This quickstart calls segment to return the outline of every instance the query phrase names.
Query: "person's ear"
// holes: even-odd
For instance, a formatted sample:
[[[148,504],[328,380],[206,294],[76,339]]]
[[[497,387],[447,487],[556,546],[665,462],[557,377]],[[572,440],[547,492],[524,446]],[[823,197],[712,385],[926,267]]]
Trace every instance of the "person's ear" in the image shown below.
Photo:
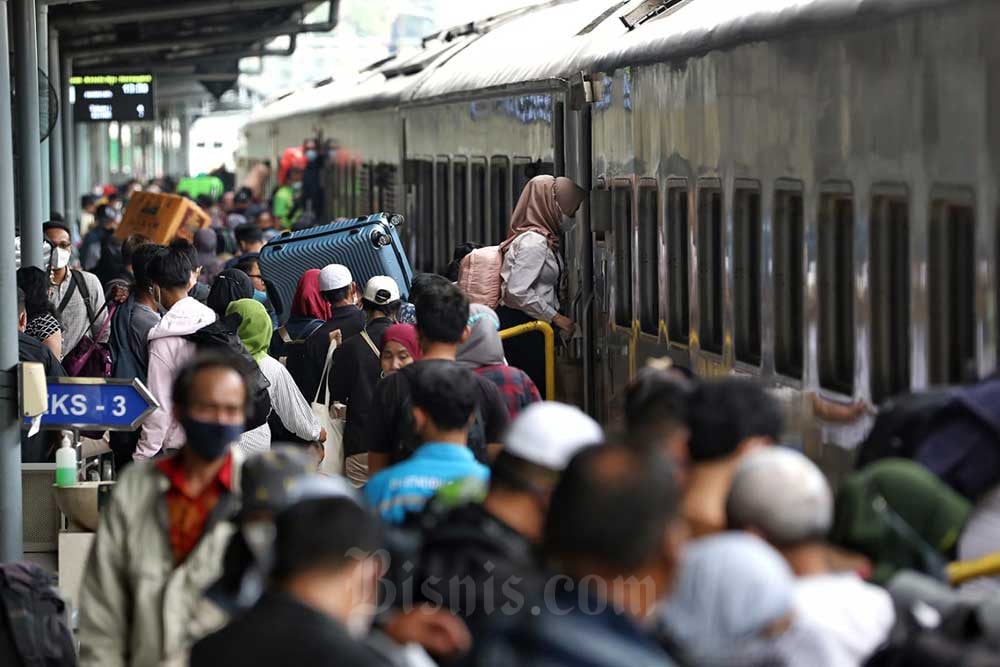
[[[422,433],[428,421],[428,417],[424,410],[416,406],[411,407],[413,422],[413,432],[418,434]]]
[[[27,323],[27,315],[25,311],[20,311],[18,317],[18,326],[20,331],[24,331],[26,327]]]
[[[460,336],[459,344],[464,344],[468,340],[471,335],[472,331],[471,327],[467,325],[464,329],[461,338]]]

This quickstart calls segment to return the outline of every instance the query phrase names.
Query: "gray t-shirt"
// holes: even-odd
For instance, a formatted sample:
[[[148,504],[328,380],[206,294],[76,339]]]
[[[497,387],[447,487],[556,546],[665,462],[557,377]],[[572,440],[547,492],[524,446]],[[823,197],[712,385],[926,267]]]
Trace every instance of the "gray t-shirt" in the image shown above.
[[[129,334],[129,343],[137,358],[145,375],[148,373],[149,349],[148,335],[150,330],[161,321],[161,315],[145,305],[137,303],[133,309]]]
[[[81,291],[78,287],[63,311],[57,315],[63,328],[62,356],[72,351],[87,332],[89,321],[88,310]],[[107,316],[107,311],[101,310],[105,303],[104,289],[100,281],[94,274],[84,271],[75,271],[88,292],[91,309],[96,319],[90,335],[96,339],[100,332]],[[68,271],[63,281],[58,285],[51,285],[49,291],[49,300],[57,310],[62,302],[72,283],[71,275]],[[109,327],[103,334],[97,342],[107,342],[109,337]]]

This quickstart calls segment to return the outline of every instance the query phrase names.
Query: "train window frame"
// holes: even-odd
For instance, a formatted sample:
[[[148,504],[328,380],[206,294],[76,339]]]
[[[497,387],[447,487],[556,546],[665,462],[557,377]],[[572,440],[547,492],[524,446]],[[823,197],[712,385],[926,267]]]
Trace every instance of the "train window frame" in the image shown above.
[[[791,179],[780,179],[775,183],[772,210],[772,281],[774,316],[774,338],[773,355],[775,372],[783,377],[800,382],[804,379],[805,337],[805,240],[806,218],[804,185],[802,181]]]
[[[513,211],[516,206],[521,194],[529,181],[533,178],[529,173],[534,165],[532,158],[525,156],[514,156],[511,162],[511,193],[510,210]]]
[[[763,218],[762,213],[763,193],[760,181],[748,179],[735,179],[732,206],[732,228],[733,350],[734,362],[752,368],[760,368],[763,356],[762,325],[763,247]]]
[[[451,186],[451,163],[450,156],[438,155],[435,159],[434,184],[434,220],[435,224],[434,263],[435,271],[440,272],[444,271],[449,261],[454,247],[450,206]]]
[[[469,159],[464,156],[453,156],[452,163],[451,191],[452,195],[452,224],[455,231],[456,243],[465,243],[473,240],[470,235],[469,212]]]
[[[690,345],[690,228],[691,211],[690,200],[691,192],[687,178],[669,178],[666,182],[666,188],[664,224],[664,236],[666,242],[668,303],[667,322],[668,340],[670,344],[686,348]]]
[[[631,329],[635,320],[633,304],[634,290],[634,247],[635,211],[633,182],[629,179],[616,178],[612,182],[611,192],[612,226],[614,241],[614,305],[612,321],[617,328]],[[624,211],[619,207],[623,201]]]
[[[418,219],[413,227],[417,232],[417,261],[423,272],[433,272],[434,259],[433,255],[434,239],[433,229],[434,211],[433,206],[434,190],[434,157],[421,155],[412,157],[417,202],[416,207]]]
[[[485,245],[490,245],[490,220],[489,216],[490,204],[488,193],[489,177],[489,160],[483,156],[477,156],[469,159],[470,197],[470,234],[476,242]]]
[[[654,178],[641,178],[638,183],[636,202],[636,218],[637,229],[635,235],[638,240],[637,251],[633,260],[638,274],[638,310],[639,330],[641,334],[658,337],[660,330],[660,287],[661,283],[659,270],[661,254],[660,242],[661,216],[659,183]],[[652,201],[647,201],[650,196]]]
[[[927,361],[928,384],[960,384],[966,380],[970,366],[977,365],[976,332],[977,321],[976,306],[976,197],[973,188],[953,186],[936,186],[932,188],[929,204],[927,269],[928,301]],[[958,238],[957,232],[966,232],[967,238]],[[964,324],[965,330],[956,332]]]
[[[506,238],[509,228],[513,207],[509,206],[511,185],[511,159],[504,155],[495,155],[490,158],[489,171],[490,222],[492,234],[492,238],[487,244],[498,244]],[[502,187],[502,192],[497,192],[498,182]],[[497,177],[502,174],[502,179]]]
[[[828,182],[820,186],[817,216],[816,249],[817,319],[817,356],[819,383],[821,389],[853,398],[855,388],[856,344],[855,325],[855,258],[854,254],[856,222],[855,196],[852,185],[847,182]]]
[[[600,176],[594,180],[590,198],[590,227],[597,240],[604,240],[606,233],[612,231],[613,206],[611,199],[611,190],[607,177]]]
[[[698,179],[696,187],[697,216],[696,220],[698,305],[698,338],[699,350],[722,357],[725,341],[724,318],[725,262],[725,203],[721,179]],[[712,318],[706,316],[711,312]]]
[[[873,186],[869,199],[870,205],[868,231],[869,252],[868,299],[870,305],[869,368],[869,392],[873,402],[877,404],[890,396],[909,391],[912,384],[911,337],[912,308],[910,284],[911,233],[910,192],[906,185],[880,183]],[[879,377],[879,368],[884,355],[887,372],[884,378]],[[879,291],[886,286],[884,298],[879,299]],[[892,352],[881,355],[880,346]],[[898,219],[902,211],[903,219]]]

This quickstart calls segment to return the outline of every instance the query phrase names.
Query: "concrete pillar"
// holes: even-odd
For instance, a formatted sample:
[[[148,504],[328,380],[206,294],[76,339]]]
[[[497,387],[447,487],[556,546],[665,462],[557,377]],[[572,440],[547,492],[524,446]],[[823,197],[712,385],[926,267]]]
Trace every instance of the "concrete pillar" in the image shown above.
[[[38,70],[50,77],[48,42],[48,6],[40,2],[37,6],[36,27],[36,37],[38,53]],[[42,208],[44,220],[48,220],[51,212],[50,201],[50,136],[40,143],[40,168]],[[48,98],[46,85],[44,102],[40,100],[40,108],[45,108],[48,114],[52,114],[54,110],[48,108]],[[40,132],[45,133],[48,127],[40,126]],[[38,90],[41,94],[41,85]]]
[[[55,125],[49,138],[50,211],[63,213],[68,218],[71,211],[66,211],[65,206],[63,160],[63,138],[62,107],[61,102],[58,111],[60,119]],[[59,92],[58,96],[61,101],[61,69],[58,32],[50,28],[48,39],[48,59],[49,65],[48,72],[51,85]]]
[[[75,154],[77,162],[76,167],[76,173],[77,179],[75,183],[75,193],[88,192],[92,185],[91,176],[90,144],[89,139],[88,124],[85,123],[75,124],[75,135],[76,143]],[[75,197],[79,200],[79,194]],[[80,205],[77,200],[77,207]]]
[[[182,106],[180,109],[180,130],[181,138],[180,161],[179,178],[190,175],[190,139],[189,135],[190,131],[190,122],[187,109]]]
[[[14,38],[16,125],[19,150],[18,172],[20,188],[20,203],[18,218],[22,243],[21,257],[22,265],[42,266],[42,225],[44,218],[42,206],[39,111],[38,51],[36,27],[36,0],[13,0],[13,32]]]
[[[0,563],[21,560],[23,553],[20,428],[17,413],[17,401],[9,381],[0,391],[0,487]],[[13,252],[0,252],[0,353],[0,371],[6,372],[13,371],[18,361],[18,349],[16,321],[16,278]],[[0,246],[12,248],[15,236],[14,183],[13,160],[4,158],[0,162]],[[0,75],[0,156],[13,156],[10,78]],[[10,72],[7,16],[7,0],[0,0],[0,72]],[[40,264],[41,247],[38,251]]]
[[[63,56],[60,64],[61,84],[61,115],[63,146],[63,162],[65,209],[66,218],[74,232],[74,238],[78,239],[79,200],[76,194],[75,159],[75,148],[73,110],[70,100],[69,83],[73,70],[71,57]]]

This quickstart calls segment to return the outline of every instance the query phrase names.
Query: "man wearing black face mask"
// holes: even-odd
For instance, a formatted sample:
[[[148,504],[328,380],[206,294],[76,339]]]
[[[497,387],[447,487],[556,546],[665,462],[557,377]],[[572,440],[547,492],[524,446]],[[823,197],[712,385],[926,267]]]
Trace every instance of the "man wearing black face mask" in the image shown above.
[[[217,356],[198,357],[181,371],[173,386],[173,415],[185,432],[185,444],[174,457],[131,465],[118,481],[108,506],[103,509],[94,544],[84,573],[79,600],[80,614],[80,665],[160,664],[181,659],[194,641],[219,628],[226,620],[224,614],[202,596],[222,572],[222,557],[233,530],[231,519],[237,508],[236,483],[240,463],[230,449],[243,433],[247,407],[246,383],[237,361]]]

